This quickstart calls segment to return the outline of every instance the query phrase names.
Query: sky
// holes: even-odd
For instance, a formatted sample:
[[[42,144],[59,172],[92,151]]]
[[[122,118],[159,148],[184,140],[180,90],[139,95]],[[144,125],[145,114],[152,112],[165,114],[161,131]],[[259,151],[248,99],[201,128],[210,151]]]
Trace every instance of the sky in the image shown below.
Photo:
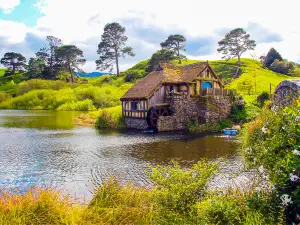
[[[284,58],[295,62],[300,63],[300,28],[298,16],[300,5],[300,0],[287,0],[283,1],[275,0],[211,0],[207,1],[193,0],[178,1],[160,0],[143,1],[139,0],[27,0],[0,0],[0,58],[7,52],[17,52],[22,54],[28,59],[35,56],[36,52],[46,44],[46,36],[51,35],[62,39],[64,44],[73,44],[83,50],[87,62],[83,67],[84,72],[91,72],[96,70],[95,60],[98,59],[97,50],[105,24],[112,22],[118,22],[125,27],[128,38],[127,45],[133,48],[136,57],[128,57],[120,60],[120,70],[125,70],[140,61],[151,57],[154,52],[160,49],[160,43],[172,34],[183,34],[187,39],[185,55],[190,59],[202,59],[206,60],[221,59],[222,55],[217,52],[218,42],[231,30],[237,28],[243,28],[258,45],[253,52],[247,52],[241,57],[250,57],[254,54],[258,57],[267,53],[272,46],[279,51]]]

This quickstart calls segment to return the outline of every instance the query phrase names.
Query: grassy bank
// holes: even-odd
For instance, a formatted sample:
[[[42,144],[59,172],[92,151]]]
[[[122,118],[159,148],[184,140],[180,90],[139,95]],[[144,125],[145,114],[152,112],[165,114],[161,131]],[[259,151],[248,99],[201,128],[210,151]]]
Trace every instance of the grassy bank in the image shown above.
[[[208,180],[217,173],[218,164],[203,160],[189,168],[182,168],[176,163],[166,167],[159,166],[152,168],[148,174],[154,185],[150,188],[136,186],[131,183],[122,184],[118,179],[114,178],[105,181],[103,185],[95,190],[93,199],[86,205],[74,204],[70,197],[61,198],[60,193],[47,189],[32,188],[22,196],[10,193],[0,193],[0,224],[146,224],[232,224],[280,224],[283,216],[273,192],[267,189],[258,191],[254,185],[247,189],[226,189],[215,191],[208,191]]]
[[[112,107],[101,109],[99,109],[99,110],[81,114],[79,117],[74,120],[74,123],[78,125],[87,126],[95,126],[100,129],[104,128],[113,128],[113,129],[126,127],[125,126],[123,120],[121,106],[114,106],[116,107]]]
[[[74,111],[72,110],[81,111],[92,111],[101,108],[112,107],[118,105],[120,97],[130,88],[132,84],[123,82],[115,83],[104,82],[103,79],[93,79],[90,84],[67,83],[62,81],[31,80],[23,82],[17,85],[13,83],[10,83],[0,87],[0,90],[4,88],[7,91],[0,91],[0,101],[0,108],[5,109],[38,109],[57,110]],[[9,93],[9,91],[15,91],[15,96],[13,99]]]

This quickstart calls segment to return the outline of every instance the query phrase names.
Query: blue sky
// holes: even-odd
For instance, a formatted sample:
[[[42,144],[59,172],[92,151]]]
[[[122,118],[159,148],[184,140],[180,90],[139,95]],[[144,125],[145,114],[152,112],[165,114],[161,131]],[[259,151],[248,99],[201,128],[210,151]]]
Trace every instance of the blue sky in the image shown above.
[[[38,19],[38,18],[42,16],[41,10],[33,5],[39,1],[37,0],[20,0],[20,4],[14,8],[11,12],[12,13],[5,13],[2,9],[0,12],[0,18],[4,20],[13,21],[23,23],[29,27],[33,27],[35,26]],[[10,0],[5,0],[8,1]]]
[[[208,1],[186,0],[180,4],[171,4],[175,0],[153,0],[149,1],[131,0],[116,0],[112,1],[102,0],[0,0],[0,58],[5,52],[12,51],[18,52],[29,58],[34,57],[36,52],[43,46],[47,35],[52,35],[62,39],[65,44],[74,44],[84,51],[87,62],[83,69],[88,72],[95,71],[96,50],[105,24],[115,21],[125,26],[129,46],[133,47],[136,56],[133,58],[121,59],[121,70],[127,69],[137,62],[151,57],[154,52],[160,49],[160,42],[164,41],[170,34],[182,34],[187,38],[186,49],[187,58],[208,60],[215,59],[221,59],[222,55],[217,52],[218,42],[232,29],[239,27],[244,28],[257,43],[254,53],[258,56],[266,54],[271,47],[275,47],[285,58],[300,63],[300,27],[296,18],[300,4],[300,0],[285,0],[283,5],[268,1],[252,0],[250,5],[249,1],[235,0],[212,0]],[[254,52],[247,52],[242,57],[249,57]]]

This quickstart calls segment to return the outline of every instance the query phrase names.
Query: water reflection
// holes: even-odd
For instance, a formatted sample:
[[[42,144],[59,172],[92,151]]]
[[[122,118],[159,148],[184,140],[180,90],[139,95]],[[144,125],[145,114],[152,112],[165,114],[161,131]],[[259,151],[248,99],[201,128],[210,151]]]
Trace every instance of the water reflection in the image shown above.
[[[8,127],[21,128],[49,129],[69,129],[74,127],[73,120],[83,112],[48,111],[42,110],[34,110],[30,111],[22,110],[0,110],[0,126]]]
[[[77,196],[91,196],[90,192],[94,186],[102,183],[104,178],[113,175],[118,175],[125,180],[132,180],[139,184],[147,184],[148,182],[145,172],[149,165],[166,165],[173,159],[179,160],[183,165],[190,165],[203,157],[213,159],[223,156],[229,156],[234,163],[237,146],[235,141],[221,136],[212,136],[196,137],[188,136],[182,133],[146,134],[130,131],[126,132],[98,131],[89,127],[77,127],[72,125],[72,118],[77,113],[67,112],[33,111],[9,111],[0,111],[0,187],[16,187],[24,191],[32,185],[51,185]]]

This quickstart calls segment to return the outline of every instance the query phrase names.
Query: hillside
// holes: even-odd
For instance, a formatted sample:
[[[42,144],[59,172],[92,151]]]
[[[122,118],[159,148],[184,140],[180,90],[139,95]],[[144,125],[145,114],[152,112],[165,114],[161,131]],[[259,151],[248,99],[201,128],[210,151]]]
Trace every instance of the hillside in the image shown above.
[[[238,67],[237,64],[237,59],[232,59],[227,61],[223,60],[210,60],[209,63],[217,74],[218,74],[224,83],[228,83],[225,88],[232,89],[237,89],[238,93],[244,96],[250,93],[251,95],[255,94],[255,82],[256,84],[256,95],[264,91],[270,92],[270,84],[272,84],[272,91],[282,81],[288,79],[294,79],[293,77],[273,72],[270,70],[263,68],[260,62],[250,59],[246,59],[242,58],[242,73],[240,77],[236,79],[232,79]],[[140,62],[125,72],[126,74],[130,71],[135,71],[140,73],[144,72],[147,65],[148,59]],[[201,62],[201,60],[184,60],[181,65],[186,65],[194,63]],[[251,88],[247,87],[251,90],[245,92],[245,88],[241,88],[241,84],[246,82],[250,83]],[[174,63],[178,63],[175,60]]]
[[[4,69],[0,68],[0,77],[3,77],[4,73],[5,73],[6,69]]]

